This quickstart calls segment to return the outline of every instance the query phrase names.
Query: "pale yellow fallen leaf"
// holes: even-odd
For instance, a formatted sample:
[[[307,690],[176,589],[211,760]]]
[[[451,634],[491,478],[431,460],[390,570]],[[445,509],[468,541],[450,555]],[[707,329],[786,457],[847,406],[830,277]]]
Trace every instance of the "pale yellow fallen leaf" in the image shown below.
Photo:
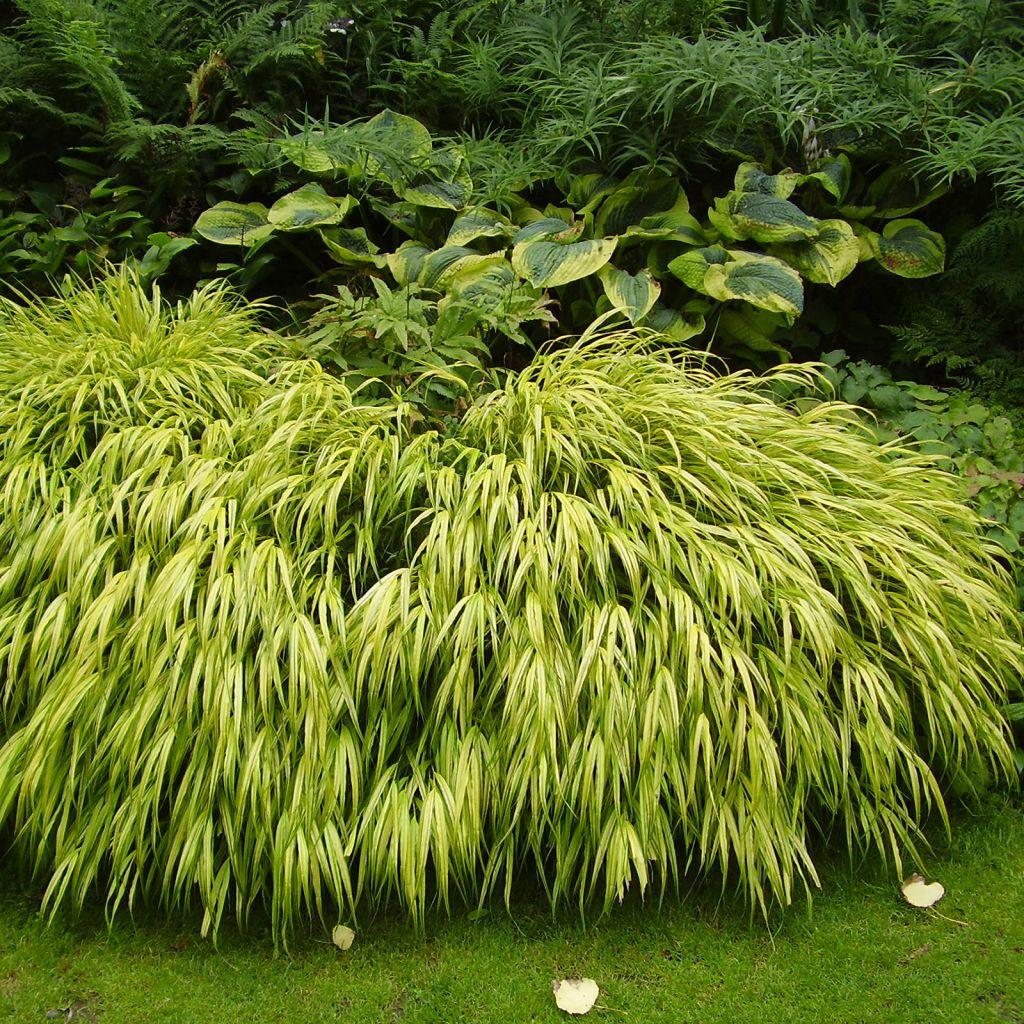
[[[552,988],[557,1006],[567,1014],[580,1015],[587,1013],[594,1006],[599,994],[599,987],[593,979],[587,978],[556,980],[552,981]]]
[[[333,930],[332,935],[332,939],[335,945],[340,949],[344,951],[350,949],[355,940],[356,934],[354,930],[346,926],[338,924]]]
[[[939,882],[926,883],[924,877],[919,874],[913,874],[903,881],[901,889],[906,901],[913,906],[921,908],[931,907],[945,895],[944,887]]]

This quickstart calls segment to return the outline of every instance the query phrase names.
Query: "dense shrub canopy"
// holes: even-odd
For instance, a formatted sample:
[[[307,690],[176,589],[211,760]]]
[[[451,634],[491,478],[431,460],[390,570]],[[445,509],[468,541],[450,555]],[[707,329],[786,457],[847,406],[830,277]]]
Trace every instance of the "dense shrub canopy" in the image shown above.
[[[630,886],[672,883],[691,865],[737,878],[755,904],[788,903],[798,882],[814,882],[810,837],[838,828],[851,846],[907,852],[945,785],[984,770],[1010,774],[1013,761],[998,706],[1021,664],[1009,584],[952,479],[925,460],[878,449],[837,404],[776,405],[772,384],[815,384],[810,370],[716,377],[691,358],[649,353],[628,338],[585,344],[547,356],[477,401],[449,431],[423,430],[408,406],[370,405],[311,361],[272,366],[268,338],[216,287],[171,311],[116,276],[97,289],[74,287],[61,304],[8,308],[0,318],[0,657],[3,690],[0,817],[18,857],[49,881],[47,905],[79,904],[98,886],[114,905],[143,897],[173,909],[199,899],[214,931],[228,907],[244,919],[254,903],[270,907],[279,936],[303,916],[394,896],[418,920],[431,900],[510,891],[516,871],[534,866],[555,898],[610,904]]]

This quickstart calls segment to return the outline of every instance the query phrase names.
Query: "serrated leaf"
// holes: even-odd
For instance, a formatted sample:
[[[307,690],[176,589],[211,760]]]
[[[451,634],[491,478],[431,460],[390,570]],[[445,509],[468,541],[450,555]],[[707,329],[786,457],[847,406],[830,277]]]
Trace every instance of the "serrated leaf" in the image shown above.
[[[593,979],[588,978],[552,980],[552,989],[557,1007],[570,1015],[582,1015],[588,1013],[593,1007],[600,993],[599,987]]]
[[[810,281],[834,286],[856,268],[860,258],[860,243],[851,226],[842,219],[818,221],[818,238],[796,243],[781,244],[771,247],[770,253],[792,267]]]
[[[278,199],[268,211],[267,218],[274,227],[283,230],[302,230],[314,226],[338,224],[358,201],[349,196],[335,199],[328,195],[321,185],[313,183],[305,185]]]
[[[944,268],[945,244],[942,236],[926,227],[923,223],[915,219],[893,220],[886,225],[880,235],[875,235],[873,241],[877,248],[877,261],[892,273],[905,278],[922,278],[941,273]]]
[[[217,243],[250,246],[273,233],[274,225],[269,222],[267,207],[260,203],[241,204],[229,201],[224,201],[201,213],[193,229],[204,238]]]
[[[332,930],[332,941],[340,950],[345,951],[349,950],[352,946],[356,937],[355,931],[349,927],[339,924]]]
[[[661,284],[654,280],[649,270],[645,269],[634,275],[607,264],[598,271],[598,277],[612,306],[624,314],[632,325],[636,325],[650,311],[661,292]]]
[[[910,905],[921,908],[931,907],[945,895],[944,887],[939,882],[926,883],[924,877],[915,873],[903,881],[901,888],[904,898]]]
[[[515,271],[532,284],[541,287],[554,287],[584,278],[594,273],[609,261],[615,249],[617,240],[613,238],[575,242],[561,243],[544,240],[523,242],[515,246],[512,253],[512,265]]]

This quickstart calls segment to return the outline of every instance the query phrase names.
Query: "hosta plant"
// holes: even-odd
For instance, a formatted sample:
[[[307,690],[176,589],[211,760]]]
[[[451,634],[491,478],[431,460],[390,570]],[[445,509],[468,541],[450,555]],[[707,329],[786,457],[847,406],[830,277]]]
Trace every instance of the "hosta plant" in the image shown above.
[[[144,900],[173,911],[198,902],[214,932],[228,911],[244,922],[254,906],[269,908],[277,937],[311,916],[329,920],[393,898],[418,922],[431,904],[509,894],[522,871],[539,873],[553,901],[608,908],[630,888],[659,891],[693,868],[735,880],[754,905],[786,904],[815,879],[814,839],[825,833],[896,858],[913,853],[923,815],[943,808],[943,787],[1011,775],[1013,757],[999,708],[1022,665],[1009,584],[952,479],[923,458],[891,459],[837,405],[778,406],[773,385],[812,382],[812,372],[789,367],[767,377],[715,376],[696,362],[619,337],[562,348],[479,398],[443,433],[398,402],[371,405],[312,361],[276,362],[264,336],[215,289],[172,311],[117,278],[96,292],[72,288],[62,304],[5,309],[0,319],[0,642],[0,820],[15,861],[44,881],[51,911],[104,892],[111,908]]]

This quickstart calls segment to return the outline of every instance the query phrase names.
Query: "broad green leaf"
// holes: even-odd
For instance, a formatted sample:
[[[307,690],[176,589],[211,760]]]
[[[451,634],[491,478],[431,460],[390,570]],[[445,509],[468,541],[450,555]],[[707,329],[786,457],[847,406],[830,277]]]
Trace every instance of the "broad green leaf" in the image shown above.
[[[387,265],[397,283],[402,286],[407,286],[419,280],[422,272],[425,259],[433,250],[419,242],[411,240],[404,243],[394,252],[386,256]]]
[[[787,200],[759,193],[741,193],[734,191],[715,201],[715,208],[708,211],[709,220],[725,237],[737,240],[752,240],[768,243],[798,241],[815,237],[817,231],[815,222],[795,205]]]
[[[888,222],[881,234],[874,239],[878,251],[877,258],[879,263],[892,273],[905,278],[922,278],[941,273],[944,268],[945,248],[944,238],[916,219],[901,219]]]
[[[569,222],[560,218],[543,217],[528,223],[517,231],[512,239],[513,244],[534,240],[555,240],[566,241],[574,239],[584,230],[584,221]]]
[[[278,141],[278,148],[283,156],[301,169],[314,174],[323,174],[338,170],[343,165],[331,155],[323,144],[323,132],[309,132]]]
[[[226,200],[201,213],[195,225],[195,231],[208,240],[222,244],[250,246],[273,233],[276,227],[269,221],[267,207],[259,203],[241,204]]]
[[[379,248],[368,237],[364,228],[347,229],[339,228],[327,228],[320,231],[330,256],[341,265],[360,266],[368,264],[379,267],[386,265],[386,257],[378,256]]]
[[[622,312],[634,326],[646,316],[661,293],[661,286],[646,268],[635,275],[606,264],[597,275],[612,306]]]
[[[688,212],[673,210],[643,218],[638,225],[633,225],[626,229],[621,236],[625,244],[632,238],[665,241],[678,241],[689,245],[704,246],[708,242],[700,222]]]
[[[803,311],[803,288],[799,274],[781,261],[768,256],[743,254],[743,258],[731,260],[723,265],[713,265],[708,268],[704,280],[704,293],[722,301],[738,299],[765,310],[783,313],[794,317]]]
[[[631,226],[638,225],[644,218],[660,213],[671,211],[685,213],[689,210],[686,196],[676,179],[664,176],[637,178],[631,175],[626,181],[637,180],[637,184],[625,184],[605,198],[596,212],[594,231],[597,236],[621,235]]]
[[[858,264],[860,256],[860,244],[854,231],[848,223],[839,219],[818,221],[818,238],[802,242],[782,244],[770,247],[770,254],[780,259],[796,270],[809,281],[834,286],[852,272]]]
[[[805,176],[806,180],[818,182],[832,197],[836,203],[842,202],[848,192],[852,176],[852,169],[849,158],[844,154],[840,154],[836,157],[828,159],[816,170]]]
[[[735,341],[753,353],[769,354],[781,361],[789,361],[790,352],[773,340],[772,333],[785,323],[785,318],[762,309],[742,306],[724,309],[719,320],[719,330],[727,339]]]
[[[594,273],[609,261],[615,249],[616,238],[562,243],[543,240],[522,242],[513,248],[512,265],[516,272],[532,284],[541,287],[554,287],[584,278]]]
[[[712,246],[689,251],[677,257],[668,263],[668,270],[693,290],[704,292],[704,280],[708,268],[713,265],[722,265],[730,259],[729,251],[720,246]]]
[[[441,291],[445,290],[447,281],[461,270],[484,261],[495,262],[505,262],[503,253],[483,254],[473,249],[461,246],[446,246],[425,256],[419,280],[425,287]]]
[[[313,226],[338,224],[357,202],[353,197],[347,196],[336,199],[328,195],[321,185],[313,183],[305,185],[277,200],[269,210],[267,218],[276,228],[286,230],[302,230]]]
[[[492,262],[481,262],[460,266],[447,282],[449,294],[473,303],[487,309],[493,309],[501,304],[510,290],[521,283],[508,261],[503,258]]]
[[[673,309],[657,301],[639,326],[653,330],[673,341],[684,342],[702,333],[705,329],[704,304],[688,303],[680,310]]]
[[[928,191],[922,191],[919,181],[915,179],[905,165],[898,164],[885,171],[868,186],[867,193],[867,201],[874,206],[874,216],[887,219],[903,217],[927,205],[947,192],[950,188],[945,184]]]
[[[360,126],[360,135],[377,143],[376,151],[371,150],[367,164],[367,170],[371,175],[382,168],[384,163],[391,164],[390,153],[401,156],[401,160],[408,164],[425,162],[431,157],[432,141],[428,128],[411,116],[385,109]]]
[[[502,239],[511,237],[515,229],[504,216],[485,207],[474,207],[463,212],[454,222],[447,236],[446,245],[465,245],[481,237]]]
[[[591,212],[603,198],[616,190],[620,184],[618,179],[610,175],[602,173],[593,173],[574,176],[566,197],[566,201],[571,208],[580,212]]]
[[[745,162],[738,166],[734,179],[734,190],[743,193],[757,193],[776,197],[782,199],[788,199],[795,189],[802,183],[804,176],[794,171],[784,171],[777,174],[768,174],[759,163]]]

